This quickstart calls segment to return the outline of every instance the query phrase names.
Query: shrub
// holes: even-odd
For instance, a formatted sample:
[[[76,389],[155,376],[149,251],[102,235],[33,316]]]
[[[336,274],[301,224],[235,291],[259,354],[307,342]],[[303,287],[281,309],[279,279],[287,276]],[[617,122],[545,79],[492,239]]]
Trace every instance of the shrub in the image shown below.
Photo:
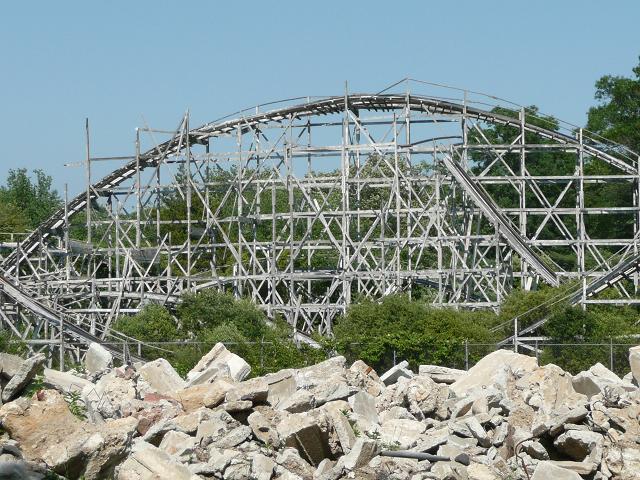
[[[157,342],[185,340],[184,344],[177,343],[165,346],[171,353],[148,347],[143,347],[143,357],[150,359],[163,357],[170,361],[178,373],[184,375],[218,342],[223,342],[229,350],[241,356],[251,365],[253,377],[286,368],[298,368],[326,359],[324,351],[305,346],[297,347],[293,340],[290,326],[280,319],[269,322],[265,315],[256,305],[245,299],[236,299],[231,295],[211,290],[199,292],[185,295],[182,303],[178,306],[176,320],[163,306],[149,305],[133,317],[122,317],[113,325],[116,329],[143,342]]]
[[[359,358],[378,369],[387,369],[393,364],[394,351],[398,360],[408,360],[412,368],[417,368],[418,364],[430,363],[460,367],[464,366],[464,342],[491,343],[494,339],[487,326],[496,320],[494,315],[486,312],[457,311],[450,309],[437,309],[419,301],[410,301],[406,295],[390,295],[377,302],[366,300],[351,306],[344,317],[337,320],[334,328],[335,346],[339,352],[345,354],[351,361]]]

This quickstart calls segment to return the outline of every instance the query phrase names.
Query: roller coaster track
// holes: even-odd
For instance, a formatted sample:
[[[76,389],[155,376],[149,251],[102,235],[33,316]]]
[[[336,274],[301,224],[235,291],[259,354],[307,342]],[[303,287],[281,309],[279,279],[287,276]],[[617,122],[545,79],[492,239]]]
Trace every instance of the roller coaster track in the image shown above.
[[[638,169],[633,160],[625,161],[594,140],[581,141],[568,134],[536,126],[519,119],[463,104],[426,96],[391,94],[353,94],[345,96],[329,97],[296,105],[207,124],[178,135],[146,152],[112,172],[69,201],[66,209],[60,209],[23,240],[0,264],[0,270],[3,274],[0,281],[6,295],[41,318],[45,318],[55,325],[63,325],[65,332],[84,342],[101,341],[99,337],[91,333],[88,325],[78,322],[77,317],[61,308],[48,306],[29,293],[18,281],[20,263],[34,252],[40,244],[63,228],[68,219],[85,210],[87,204],[136,176],[139,170],[158,167],[168,156],[179,153],[187,144],[207,144],[208,139],[236,133],[242,134],[267,124],[276,123],[318,115],[340,114],[348,110],[394,111],[405,109],[417,112],[471,119],[497,125],[512,126],[601,160],[629,175],[638,175]],[[558,276],[551,270],[512,224],[480,184],[472,179],[460,164],[445,155],[443,161],[448,170],[507,242],[546,282],[554,286],[559,284]],[[623,278],[640,267],[640,257],[634,257],[594,281],[588,288],[588,297]],[[119,341],[127,341],[121,334],[109,331]],[[123,355],[119,349],[111,348],[115,356]]]
[[[409,107],[412,111],[464,115],[495,124],[519,126],[519,121],[514,118],[467,106],[428,97],[395,95],[373,95],[355,94],[347,97],[348,109],[393,110]],[[331,97],[322,100],[213,124],[208,124],[192,130],[188,133],[191,143],[203,143],[207,138],[228,134],[239,129],[243,132],[255,126],[274,121],[281,121],[291,117],[303,117],[315,114],[328,114],[342,112],[345,107],[345,97]],[[65,211],[61,209],[56,212],[22,242],[20,247],[7,256],[2,263],[2,270],[10,277],[14,272],[18,256],[27,257],[37,246],[40,241],[48,238],[52,232],[64,225],[65,219]],[[568,135],[529,124],[525,124],[525,130],[547,139],[551,139],[563,144],[583,148],[585,152],[594,157],[599,158],[627,173],[637,174],[637,167],[624,161],[589,144],[581,144],[574,138]],[[136,171],[136,162],[132,161],[115,170],[93,185],[89,194],[90,200],[95,199],[101,190],[115,187],[134,176]],[[182,138],[173,138],[142,154],[139,161],[141,167],[156,167],[166,156],[178,152],[183,145]],[[68,216],[71,217],[80,212],[86,205],[87,195],[83,193],[71,199],[68,205]]]
[[[583,297],[587,298],[591,297],[612,286],[624,279],[630,278],[632,274],[640,270],[640,255],[634,255],[627,259],[624,259],[604,275],[595,279],[591,282],[587,284],[585,288],[579,287],[567,296],[567,300],[570,305],[575,305],[579,303]],[[548,321],[547,316],[523,328],[518,333],[517,338],[523,337],[541,327]],[[514,334],[499,342],[497,346],[503,346],[514,342],[516,335]]]
[[[16,303],[30,312],[40,320],[45,320],[58,328],[62,325],[64,333],[74,339],[87,345],[93,342],[102,344],[116,358],[121,360],[144,361],[140,358],[124,353],[121,344],[138,344],[136,340],[112,329],[108,333],[109,338],[105,343],[105,339],[91,333],[91,326],[86,323],[78,323],[78,317],[68,312],[60,306],[52,307],[36,299],[34,295],[23,288],[15,285],[6,278],[0,275],[0,291],[13,299]]]
[[[499,208],[479,183],[472,180],[459,163],[454,160],[451,156],[445,155],[443,159],[443,163],[475,203],[482,211],[493,225],[498,227],[501,235],[505,238],[511,247],[525,260],[552,286],[556,287],[560,284],[557,276],[539,257],[516,230],[512,225],[508,218],[500,212]]]

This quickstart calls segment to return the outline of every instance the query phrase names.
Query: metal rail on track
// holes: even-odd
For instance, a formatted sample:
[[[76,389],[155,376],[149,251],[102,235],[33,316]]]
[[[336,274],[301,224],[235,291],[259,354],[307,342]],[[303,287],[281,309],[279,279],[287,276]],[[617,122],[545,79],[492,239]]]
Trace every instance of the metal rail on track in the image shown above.
[[[572,305],[579,303],[583,298],[589,298],[614,285],[623,279],[628,278],[634,273],[640,270],[640,255],[635,255],[630,258],[623,260],[617,265],[604,275],[595,279],[585,286],[584,291],[582,287],[578,288],[568,296],[568,302]],[[499,342],[497,346],[503,346],[514,342],[515,339],[523,336],[534,331],[545,324],[549,318],[543,318],[520,330],[517,335],[512,335]]]
[[[35,299],[28,293],[21,288],[15,285],[2,275],[0,275],[0,287],[3,293],[10,297],[17,304],[31,312],[40,319],[44,319],[48,321],[59,328],[61,324],[64,333],[69,335],[81,342],[88,344],[93,342],[102,344],[105,348],[111,352],[114,357],[124,361],[125,354],[122,350],[92,334],[88,330],[88,326],[82,325],[78,325],[76,317],[64,311],[60,306],[59,311]],[[112,338],[118,343],[133,342],[137,343],[135,339],[130,338],[111,330]],[[127,355],[128,359],[135,361],[144,361],[143,359],[132,355]]]
[[[559,284],[559,280],[555,273],[549,268],[531,248],[526,241],[512,225],[510,221],[501,213],[499,208],[480,184],[474,181],[467,173],[459,163],[454,160],[451,156],[445,155],[443,161],[445,166],[474,202],[481,210],[492,224],[498,228],[499,232],[506,240],[513,249],[520,255],[522,259],[529,263],[536,272],[550,284],[557,287]]]

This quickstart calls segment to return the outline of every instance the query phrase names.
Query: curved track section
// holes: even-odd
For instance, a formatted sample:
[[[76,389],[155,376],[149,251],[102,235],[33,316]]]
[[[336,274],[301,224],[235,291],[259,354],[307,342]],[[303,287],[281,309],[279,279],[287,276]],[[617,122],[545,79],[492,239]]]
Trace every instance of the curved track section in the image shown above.
[[[383,111],[402,110],[407,104],[412,111],[472,116],[487,123],[518,126],[517,119],[462,105],[425,97],[389,95],[350,95],[346,100],[347,109]],[[302,105],[284,108],[248,117],[242,117],[216,124],[207,124],[188,132],[193,143],[201,143],[212,137],[233,133],[239,129],[244,133],[259,125],[294,117],[298,118],[321,114],[340,113],[345,110],[345,97],[332,97],[327,99]],[[116,187],[136,174],[138,164],[143,168],[156,167],[161,159],[180,150],[184,145],[181,138],[165,142],[141,155],[138,161],[132,161],[92,185],[90,198],[95,199],[98,195],[94,192]],[[525,123],[525,131],[537,134],[544,138],[566,145],[582,148],[590,155],[602,159],[626,173],[637,174],[637,166],[587,144],[580,145],[579,141],[565,134]],[[8,276],[13,274],[18,255],[28,256],[36,247],[41,240],[45,239],[64,224],[66,212],[62,209],[55,213],[21,243],[20,249],[7,256],[2,263],[2,268]],[[87,196],[83,193],[73,198],[68,205],[68,216],[72,217],[83,210],[87,202]]]
[[[90,186],[47,220],[0,263],[5,277],[37,294],[39,303],[48,297],[72,315],[86,315],[106,333],[117,316],[137,312],[146,302],[175,303],[183,292],[214,287],[249,297],[273,316],[282,314],[298,331],[330,333],[332,321],[358,296],[377,298],[393,292],[407,291],[425,296],[435,304],[464,308],[496,308],[512,288],[534,289],[540,281],[556,285],[568,279],[586,278],[588,284],[615,286],[627,302],[635,302],[640,260],[635,256],[622,277],[610,273],[616,251],[637,247],[640,224],[640,178],[637,159],[579,130],[574,132],[545,128],[522,112],[507,116],[470,102],[406,94],[355,94],[324,98],[190,128],[187,116],[171,138],[143,152]],[[588,205],[584,198],[605,184],[622,185],[625,193],[615,205]],[[594,228],[600,215],[622,215],[632,228],[611,239]],[[86,212],[86,236],[70,238],[72,220]],[[605,175],[588,170],[592,165],[604,166]],[[555,162],[562,166],[549,173],[544,166]],[[597,297],[582,298],[583,303],[598,302]]]

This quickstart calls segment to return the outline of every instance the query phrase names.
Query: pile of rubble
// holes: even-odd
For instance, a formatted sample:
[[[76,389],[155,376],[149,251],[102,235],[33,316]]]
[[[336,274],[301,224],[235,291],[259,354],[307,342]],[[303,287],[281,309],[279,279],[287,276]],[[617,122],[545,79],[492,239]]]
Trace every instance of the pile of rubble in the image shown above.
[[[183,380],[165,359],[113,369],[111,355],[96,343],[87,352],[84,372],[61,372],[45,368],[42,377],[36,376],[45,359],[40,355],[24,360],[6,353],[0,354],[0,373],[3,405],[0,409],[0,478],[51,478],[51,470],[68,479],[171,480],[220,479],[334,480],[339,478],[416,480],[427,479],[640,479],[640,346],[630,350],[631,374],[622,379],[599,363],[574,377],[553,364],[539,367],[534,358],[503,350],[488,355],[467,372],[434,366],[421,366],[416,374],[403,362],[380,376],[362,361],[347,366],[344,357],[336,357],[307,368],[285,370],[249,380],[250,365],[218,343]]]

